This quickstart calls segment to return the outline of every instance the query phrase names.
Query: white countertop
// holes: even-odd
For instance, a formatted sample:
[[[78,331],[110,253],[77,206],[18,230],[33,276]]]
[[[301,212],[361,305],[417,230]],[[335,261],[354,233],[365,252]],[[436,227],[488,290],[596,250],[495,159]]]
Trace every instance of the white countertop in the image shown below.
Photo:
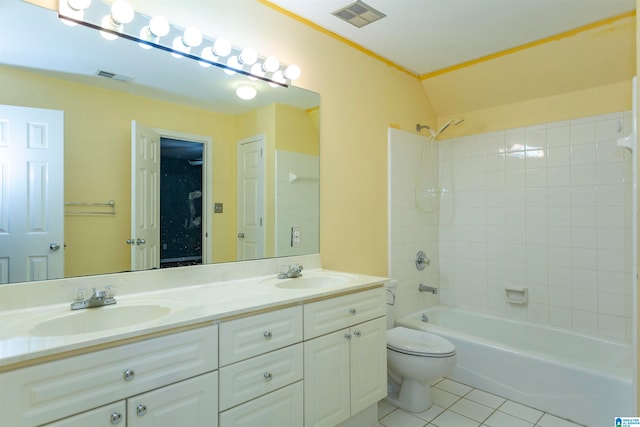
[[[304,277],[327,275],[349,278],[347,283],[328,287],[301,289],[283,289],[277,286],[273,275],[178,286],[121,295],[116,295],[117,304],[103,307],[70,311],[70,301],[0,310],[0,371],[5,371],[63,353],[161,332],[205,322],[213,322],[229,317],[330,296],[366,288],[386,282],[388,278],[316,269],[302,271]],[[140,307],[141,305],[162,306],[169,313],[148,322],[109,328],[101,331],[68,335],[40,334],[34,333],[34,327],[48,320],[62,316],[77,315],[79,320],[84,313],[91,310],[115,310],[116,315],[123,307]]]

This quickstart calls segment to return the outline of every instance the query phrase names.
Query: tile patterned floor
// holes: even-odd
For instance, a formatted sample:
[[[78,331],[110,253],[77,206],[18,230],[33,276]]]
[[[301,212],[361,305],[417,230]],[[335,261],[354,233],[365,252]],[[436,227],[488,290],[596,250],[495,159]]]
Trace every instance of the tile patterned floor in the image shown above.
[[[410,413],[402,410],[384,401],[378,402],[378,420],[380,426],[389,427],[585,427],[541,411],[448,379],[443,379],[433,385],[432,392],[433,405],[430,409],[421,413]]]

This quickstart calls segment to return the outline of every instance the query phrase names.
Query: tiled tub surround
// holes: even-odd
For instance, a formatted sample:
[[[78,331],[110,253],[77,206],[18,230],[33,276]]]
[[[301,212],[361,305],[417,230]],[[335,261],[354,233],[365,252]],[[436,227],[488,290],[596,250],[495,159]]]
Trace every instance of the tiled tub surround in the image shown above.
[[[631,131],[631,112],[625,112],[481,134],[439,141],[433,153],[438,159],[441,194],[439,209],[429,214],[419,213],[413,202],[415,181],[423,146],[428,143],[426,137],[390,129],[389,169],[390,215],[390,277],[398,281],[398,312],[402,316],[439,301],[430,295],[418,296],[417,287],[420,281],[440,287],[439,304],[537,322],[617,340],[630,341],[632,337],[631,222],[631,157],[628,151],[617,146],[616,141]],[[523,306],[505,302],[504,287],[528,287],[529,303]],[[433,263],[419,274],[412,263],[417,249],[425,249]],[[428,172],[425,189],[434,187]]]

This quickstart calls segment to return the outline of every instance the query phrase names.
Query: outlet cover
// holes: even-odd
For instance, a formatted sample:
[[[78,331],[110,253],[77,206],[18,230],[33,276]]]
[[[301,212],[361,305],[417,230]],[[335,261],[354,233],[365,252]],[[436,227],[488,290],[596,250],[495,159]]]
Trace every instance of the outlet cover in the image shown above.
[[[223,213],[223,203],[214,203],[214,213]]]

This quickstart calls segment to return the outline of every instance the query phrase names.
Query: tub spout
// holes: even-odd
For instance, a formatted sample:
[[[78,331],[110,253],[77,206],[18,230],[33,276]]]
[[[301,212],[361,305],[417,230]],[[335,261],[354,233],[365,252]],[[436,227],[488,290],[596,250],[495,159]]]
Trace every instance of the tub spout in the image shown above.
[[[438,293],[438,289],[434,287],[425,285],[424,284],[420,284],[419,287],[419,291],[422,292],[429,292],[435,295]]]

